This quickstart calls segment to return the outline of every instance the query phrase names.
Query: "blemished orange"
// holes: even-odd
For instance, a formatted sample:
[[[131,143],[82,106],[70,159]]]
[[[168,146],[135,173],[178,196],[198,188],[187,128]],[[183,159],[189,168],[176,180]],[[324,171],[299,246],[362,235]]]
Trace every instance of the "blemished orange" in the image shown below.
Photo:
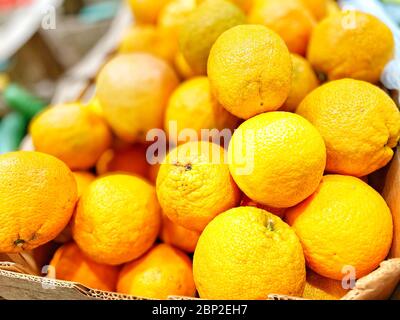
[[[163,216],[162,225],[160,236],[162,241],[184,251],[189,253],[193,253],[197,244],[198,239],[200,235],[200,233],[185,228],[173,222],[164,214]]]
[[[90,172],[86,171],[75,171],[71,173],[73,173],[77,186],[78,196],[81,197],[82,195],[93,181],[96,179],[96,176]]]
[[[147,179],[149,173],[150,165],[147,160],[146,155],[146,147],[143,145],[137,144],[131,146],[119,148],[115,148],[107,150],[100,158],[96,166],[96,170],[98,175],[103,175],[107,173],[118,172],[123,173],[127,173],[137,175]]]
[[[293,67],[292,78],[292,84],[290,93],[288,98],[284,104],[280,109],[282,111],[295,111],[304,98],[319,85],[319,81],[312,67],[308,61],[302,57],[296,54],[292,54],[292,63]]]
[[[206,136],[202,137],[202,131],[208,130],[217,129],[219,134],[224,129],[234,130],[238,123],[238,119],[221,106],[212,94],[209,81],[207,77],[196,77],[181,84],[174,92],[171,96],[166,111],[164,125],[167,135],[171,137],[170,141],[176,144],[189,141],[186,140],[209,140]],[[184,129],[190,129],[195,136],[185,136],[179,139],[179,135],[185,134]],[[177,135],[174,134],[170,135],[171,126],[176,131]],[[212,138],[211,131],[209,131],[210,138]]]
[[[283,40],[274,32],[262,25],[241,25],[232,28],[222,34],[216,41],[211,50],[208,62],[208,74],[212,91],[219,102],[231,113],[240,118],[247,119],[264,112],[278,110],[288,97],[291,85],[292,65],[289,52]]]
[[[324,18],[328,14],[330,3],[329,5],[329,0],[301,0],[302,4],[308,9],[317,20],[320,20]]]
[[[351,78],[370,82],[377,83],[385,66],[392,58],[394,54],[394,38],[392,33],[388,27],[376,17],[368,14],[356,11],[343,11],[335,14],[331,14],[317,25],[310,40],[308,51],[308,59],[316,70],[326,75],[329,80],[335,80],[345,78]]]
[[[312,194],[317,188],[322,178],[326,162],[326,149],[322,137],[314,126],[305,119],[295,114],[287,112],[270,112],[256,116],[242,123],[233,135],[229,145],[229,168],[234,180],[242,191],[251,199],[261,204],[276,208],[286,208],[296,205]]]
[[[124,266],[120,274],[117,286],[117,291],[121,293],[133,295],[139,297],[158,299],[166,299],[170,296],[179,296],[194,297],[196,290],[193,279],[192,270],[192,263],[188,256],[179,250],[166,244],[159,244],[151,249],[144,255],[140,258],[129,263]]]
[[[63,161],[73,170],[85,170],[94,166],[99,157],[111,145],[111,132],[107,124],[102,118],[79,103],[57,105],[49,108],[35,117],[30,126],[30,132],[35,150],[53,155]]]
[[[393,157],[393,149],[397,144],[400,137],[400,114],[393,100],[381,89],[367,82],[351,79],[343,79],[330,82],[312,91],[302,102],[297,109],[297,113],[310,121],[318,130],[324,139],[327,149],[327,171],[331,172],[360,177],[367,175],[386,165]]]
[[[302,297],[305,299],[316,300],[338,300],[342,298],[348,291],[348,289],[344,289],[341,281],[330,279],[319,275],[311,270],[307,270],[306,283]]]
[[[117,136],[121,139],[128,142],[146,142],[146,135],[149,130],[163,127],[164,113],[170,95],[178,84],[178,80],[176,75],[172,68],[163,60],[149,54],[143,53],[120,54],[110,60],[102,69],[99,74],[97,80],[97,95],[102,106],[105,118]]]
[[[72,230],[73,238],[84,253],[96,262],[111,265],[118,265],[136,259],[148,250],[153,244],[157,237],[161,221],[160,209],[158,204],[154,187],[144,180],[138,177],[130,175],[114,174],[95,180],[89,187],[80,200],[72,224]]]
[[[207,0],[202,3],[190,14],[181,27],[181,31],[179,35],[179,47],[185,59],[193,71],[198,75],[205,75],[207,72],[207,62],[212,45],[223,32],[235,26],[244,24],[246,20],[244,13],[235,5],[225,0]]]
[[[310,11],[306,8],[300,0],[257,0],[251,11],[249,17],[249,22],[255,24],[261,24],[267,26],[280,35],[285,42],[291,52],[301,55],[305,55],[310,37],[315,26],[316,22]]]
[[[194,279],[201,299],[239,299],[251,300],[255,299],[262,300],[267,299],[269,294],[302,295],[305,283],[306,273],[304,257],[300,242],[293,230],[277,216],[258,208],[250,207],[239,207],[227,211],[216,217],[205,229],[199,239],[194,256],[193,267]]]
[[[54,268],[56,279],[70,281],[79,283],[93,289],[96,289],[106,291],[115,291],[119,272],[119,268],[117,267],[97,263],[86,257],[74,242],[70,242],[61,246],[55,253],[49,265]]]
[[[287,208],[275,208],[268,206],[260,204],[252,200],[244,194],[243,194],[240,205],[242,207],[250,206],[259,208],[269,212],[283,219],[286,209]]]
[[[125,33],[119,46],[118,51],[120,53],[125,53],[144,52],[152,54],[167,61],[172,62],[174,59],[177,52],[177,41],[168,33],[164,30],[152,25],[132,25]]]
[[[170,151],[161,165],[159,171],[156,184],[157,194],[163,212],[174,222],[190,230],[201,232],[212,219],[219,214],[239,204],[240,198],[240,192],[230,175],[228,166],[226,163],[226,151],[218,145],[210,142],[200,141],[202,142],[188,142]]]
[[[172,0],[128,0],[131,9],[134,17],[136,21],[140,24],[155,24],[161,11],[165,5],[169,3]]]
[[[0,230],[0,252],[10,253],[21,252],[27,250],[31,250],[52,240],[65,228],[73,213],[78,196],[76,183],[73,174],[63,162],[52,156],[38,152],[17,151],[0,155],[0,192],[1,196],[0,211],[0,219],[2,223]]]
[[[286,219],[301,240],[307,265],[311,269],[322,276],[341,281],[346,274],[343,268],[348,265],[354,268],[354,276],[358,279],[372,272],[384,260],[388,253],[392,242],[393,230],[392,216],[390,210],[382,197],[371,187],[359,179],[352,176],[326,175],[315,193],[305,201],[297,206],[287,210]]]

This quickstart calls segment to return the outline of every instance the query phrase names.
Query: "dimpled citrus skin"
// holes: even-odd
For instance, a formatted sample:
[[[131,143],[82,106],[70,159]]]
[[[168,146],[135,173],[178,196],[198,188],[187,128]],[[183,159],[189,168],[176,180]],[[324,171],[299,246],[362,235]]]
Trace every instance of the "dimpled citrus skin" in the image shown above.
[[[228,166],[225,162],[225,153],[224,149],[214,143],[206,142],[188,142],[172,150],[167,156],[165,160],[160,167],[156,182],[157,194],[159,201],[164,213],[174,222],[188,229],[201,232],[210,221],[218,214],[237,205],[240,200],[240,193],[229,172]]]
[[[118,279],[119,269],[116,267],[100,264],[97,263],[86,257],[75,243],[71,242],[63,245],[56,251],[50,263],[50,266],[54,267],[56,279],[77,282],[90,288],[107,291],[115,291],[117,279]]]
[[[196,286],[201,298],[206,299],[267,299],[268,294],[284,294],[301,296],[305,283],[306,274],[304,257],[299,239],[287,224],[274,215],[264,210],[252,207],[238,207],[230,210],[218,216],[209,224],[201,235],[194,254],[193,269]]]
[[[219,36],[225,31],[235,26],[245,23],[246,18],[242,11],[237,7],[228,1],[222,0],[206,0],[195,9],[182,26],[179,38],[179,47],[185,59],[194,72],[199,75],[205,75],[207,71],[207,60],[212,46]]]
[[[302,3],[300,0],[257,0],[251,11],[249,17],[249,22],[255,24],[261,24],[267,26],[280,35],[288,47],[290,51],[301,55],[305,55],[310,37],[316,22],[313,16]]]
[[[366,275],[378,267],[388,254],[391,245],[393,229],[391,213],[383,198],[371,187],[359,179],[351,176],[329,175],[324,177],[316,192],[304,202],[286,212],[286,219],[296,232],[302,243],[308,267],[323,276],[340,281],[345,275],[342,271],[343,266],[354,266],[357,279]]]
[[[349,290],[344,289],[341,281],[331,279],[321,276],[310,270],[307,270],[306,283],[302,297],[306,299],[315,300],[338,300],[344,296]]]
[[[94,165],[100,156],[109,146],[111,142],[111,133],[105,121],[99,116],[78,103],[53,106],[36,116],[30,126],[30,131],[35,150],[53,155],[63,161],[73,170],[81,170],[88,169]]]
[[[280,109],[282,111],[295,111],[298,106],[305,97],[319,85],[319,81],[309,62],[301,56],[292,53],[293,74],[292,72],[292,85],[290,93],[288,98],[284,104]]]
[[[74,171],[73,174],[77,184],[78,196],[80,197],[88,187],[96,178],[92,173],[85,171]]]
[[[166,243],[178,248],[184,251],[189,253],[193,253],[197,244],[198,239],[201,234],[195,231],[189,230],[177,224],[172,222],[166,215],[163,215],[163,221],[160,236],[161,240]]]
[[[343,78],[352,78],[367,81],[374,83],[378,82],[381,74],[385,66],[391,59],[394,53],[394,38],[389,28],[382,22],[372,15],[355,11],[334,13],[320,22],[315,28],[309,43],[308,54],[308,59],[317,71],[325,73],[330,81]]]
[[[97,95],[103,109],[105,118],[117,136],[123,140],[130,142],[145,142],[146,134],[150,129],[157,128],[162,128],[164,112],[170,95],[174,89],[178,84],[178,80],[172,68],[164,61],[151,55],[143,53],[126,54],[119,55],[110,60],[102,69],[99,74],[97,80]]]
[[[170,135],[169,127],[171,123],[176,123],[176,127],[178,134],[185,129],[193,129],[197,134],[197,140],[201,140],[201,129],[219,129],[217,130],[229,129],[234,130],[239,120],[223,108],[213,96],[210,89],[209,81],[207,77],[197,77],[182,83],[174,92],[171,96],[166,111],[165,122],[164,126],[167,134]],[[178,141],[175,141],[177,137],[172,136],[175,145]]]
[[[301,103],[296,112],[310,121],[319,131],[324,138],[327,149],[327,170],[331,172],[361,177],[369,174],[384,166],[392,159],[393,153],[392,148],[396,147],[400,134],[400,114],[395,104],[385,92],[371,84],[361,81],[349,79],[343,79],[328,83],[311,92]]]
[[[149,249],[154,242],[159,231],[161,216],[154,188],[144,180],[135,176],[116,174],[100,178],[93,182],[80,200],[73,221],[72,228],[73,238],[84,253],[98,263],[117,265],[137,258]]]
[[[276,208],[287,208],[295,205],[307,198],[316,190],[322,178],[326,161],[326,149],[322,138],[318,131],[305,119],[297,115],[286,112],[271,112],[256,116],[244,122],[235,132],[229,145],[229,167],[232,175],[241,190],[250,198],[258,203]]]
[[[181,296],[194,297],[196,290],[193,279],[191,260],[181,251],[166,244],[161,244],[152,248],[142,257],[125,265],[120,274],[117,286],[117,291],[121,293],[134,295],[134,296],[157,299],[166,299],[170,296]]]
[[[130,6],[136,21],[140,24],[152,24],[156,23],[158,17],[161,11],[171,0],[129,0],[128,2]]]
[[[76,183],[71,171],[63,162],[50,155],[37,152],[29,152],[19,151],[0,155],[0,192],[1,196],[0,209],[0,218],[2,222],[0,226],[0,252],[10,253],[33,249],[52,240],[65,228],[71,217],[78,197]]]
[[[211,50],[208,65],[208,74],[213,92],[220,103],[231,113],[238,117],[246,119],[263,112],[277,110],[285,101],[289,94],[291,83],[292,66],[289,52],[283,41],[276,33],[261,25],[242,25],[233,28],[222,34],[215,43]]]

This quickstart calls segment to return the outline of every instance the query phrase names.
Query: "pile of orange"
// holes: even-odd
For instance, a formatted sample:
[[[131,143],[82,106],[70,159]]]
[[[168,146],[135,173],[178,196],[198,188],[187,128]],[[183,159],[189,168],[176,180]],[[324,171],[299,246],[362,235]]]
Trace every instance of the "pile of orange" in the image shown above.
[[[206,299],[267,299],[271,293],[311,299],[340,299],[348,291],[341,284],[345,269],[352,268],[356,280],[374,271],[387,256],[393,239],[392,213],[381,195],[361,179],[386,166],[392,158],[400,137],[400,112],[387,93],[377,85],[383,69],[393,56],[394,42],[392,32],[376,17],[360,12],[342,12],[331,0],[156,0],[129,0],[136,22],[124,35],[117,53],[106,62],[97,76],[95,97],[87,104],[78,102],[50,107],[36,117],[29,126],[35,151],[0,154],[0,253],[17,253],[35,249],[55,239],[62,242],[50,263],[57,279],[78,282],[91,288],[148,298],[166,299],[170,296],[200,297]]]

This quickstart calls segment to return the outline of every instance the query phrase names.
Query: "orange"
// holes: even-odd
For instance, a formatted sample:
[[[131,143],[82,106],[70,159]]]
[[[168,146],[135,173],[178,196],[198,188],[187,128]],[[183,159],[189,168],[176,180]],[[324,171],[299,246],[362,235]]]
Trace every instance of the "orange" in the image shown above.
[[[302,4],[310,11],[317,20],[321,20],[322,19],[328,14],[329,10],[328,8],[333,4],[329,4],[330,0],[301,0]]]
[[[214,97],[211,92],[209,81],[207,77],[198,77],[187,81],[181,84],[174,92],[171,96],[166,111],[164,126],[167,134],[170,135],[170,125],[176,129],[178,135],[183,134],[185,129],[191,129],[196,136],[190,137],[186,136],[179,140],[179,136],[171,135],[172,142],[176,144],[184,142],[189,139],[202,140],[207,140],[206,136],[202,137],[202,132],[206,129],[217,129],[219,134],[224,129],[234,130],[239,120],[223,108]],[[213,132],[209,131],[210,139]]]
[[[285,208],[275,208],[260,204],[252,200],[245,195],[243,195],[241,201],[240,206],[244,206],[243,207],[247,206],[256,207],[262,209],[271,213],[281,218],[283,218],[286,210]]]
[[[307,119],[318,129],[325,141],[327,149],[327,170],[331,172],[361,177],[369,174],[384,166],[392,159],[393,153],[392,149],[396,146],[400,136],[400,114],[394,102],[385,92],[371,84],[361,81],[349,79],[343,79],[328,83],[310,93],[302,102],[296,112]]]
[[[307,271],[306,283],[302,297],[306,299],[315,300],[338,300],[344,296],[349,290],[344,289],[341,281],[329,279],[321,276],[317,274],[310,270]]]
[[[160,237],[162,241],[189,253],[193,253],[195,249],[200,233],[193,231],[187,229],[177,224],[172,222],[166,215],[163,215],[163,220],[161,232]]]
[[[302,243],[308,267],[322,276],[337,280],[341,280],[345,275],[344,267],[349,266],[354,268],[354,276],[358,279],[368,274],[378,267],[388,254],[392,240],[393,229],[391,212],[384,200],[372,187],[355,177],[335,175],[329,175],[324,177],[316,192],[304,202],[286,212],[286,219],[296,232]]]
[[[293,230],[279,218],[264,210],[252,207],[238,207],[230,210],[216,217],[205,229],[201,235],[194,254],[193,268],[194,278],[201,299],[241,299],[250,300],[254,299],[263,300],[270,294],[302,295],[306,274],[304,258],[300,242]]]
[[[290,93],[288,98],[280,110],[285,111],[295,111],[298,106],[305,97],[319,85],[319,81],[309,62],[301,56],[292,53],[292,62],[293,66],[292,79],[292,85]]]
[[[0,230],[0,252],[10,253],[31,250],[52,240],[64,229],[71,217],[78,197],[76,183],[71,171],[63,162],[52,156],[43,153],[19,151],[0,155],[0,192],[1,196],[0,209],[0,219],[2,223]]]
[[[189,79],[195,76],[195,72],[193,71],[189,65],[181,52],[178,52],[175,57],[174,62],[174,66],[177,72],[182,79]]]
[[[80,197],[86,190],[89,186],[95,179],[96,178],[95,175],[89,172],[83,171],[74,171],[73,174],[76,181],[77,185],[78,196]]]
[[[124,34],[118,50],[119,53],[124,53],[143,52],[150,53],[158,57],[172,62],[177,51],[177,43],[174,43],[174,39],[165,31],[152,25],[133,25]]]
[[[316,23],[313,17],[300,0],[256,0],[255,4],[249,16],[250,23],[257,24],[263,24],[279,34],[285,42],[291,52],[301,55],[305,55],[311,34]]]
[[[166,299],[170,296],[183,296],[194,297],[196,289],[193,281],[192,268],[192,264],[189,258],[181,251],[165,244],[161,244],[154,247],[139,259],[126,264],[123,268],[120,274],[117,286],[117,291],[121,293],[134,295],[140,297],[159,299]]]
[[[127,147],[110,149],[105,152],[100,158],[96,166],[96,170],[98,175],[103,175],[107,173],[113,172],[128,173],[136,175],[147,178],[150,166],[146,158],[146,147],[142,145],[137,144]]]
[[[292,65],[289,52],[284,42],[276,33],[261,25],[240,25],[223,33],[213,45],[208,62],[208,73],[212,91],[219,102],[231,113],[240,118],[247,119],[264,112],[278,110],[288,97],[291,84]]]
[[[150,166],[148,174],[149,179],[154,185],[156,182],[156,181],[160,165],[161,164],[157,163]]]
[[[93,289],[96,289],[106,291],[115,291],[119,270],[117,267],[99,264],[86,257],[75,243],[71,242],[63,245],[56,251],[49,265],[54,268],[56,278],[62,280],[70,281],[79,283]]]
[[[295,205],[307,198],[316,190],[322,178],[326,162],[326,150],[323,139],[315,127],[306,120],[298,115],[286,112],[271,112],[256,116],[244,122],[235,132],[229,145],[229,168],[234,180],[242,191],[251,199],[260,204],[276,208],[287,208]]]
[[[216,216],[224,211],[237,205],[240,200],[240,193],[229,172],[228,166],[225,162],[225,150],[218,145],[208,142],[188,142],[172,150],[160,166],[156,184],[157,196],[164,213],[174,222],[188,229],[201,232],[210,221]]]
[[[111,133],[105,121],[100,117],[78,103],[55,106],[47,109],[36,117],[30,125],[30,131],[35,149],[38,151],[50,154],[62,160],[73,170],[83,170],[91,168],[96,162],[100,156],[109,146],[111,142]]]
[[[212,45],[223,32],[237,25],[244,24],[246,19],[244,14],[238,7],[226,0],[207,0],[202,3],[190,14],[181,27],[181,31],[179,37],[179,47],[185,59],[193,71],[198,75],[205,75],[207,72],[207,62]]]
[[[96,262],[111,265],[118,265],[138,258],[152,246],[158,235],[160,224],[160,212],[155,192],[154,187],[144,180],[135,176],[116,174],[97,179],[89,187],[80,200],[73,220],[72,229],[73,238],[84,253]]]
[[[171,1],[169,0],[128,0],[130,6],[133,14],[136,21],[141,24],[145,23],[156,23],[158,16],[165,5]]]
[[[163,127],[163,122],[164,112],[170,95],[174,89],[178,84],[178,80],[172,68],[164,61],[151,55],[143,53],[133,53],[129,54],[119,55],[110,60],[102,69],[99,74],[97,80],[97,95],[104,112],[104,117],[118,137],[128,142],[145,142],[147,133],[150,129]]]
[[[365,13],[354,11],[346,11],[332,14],[318,24],[314,31],[309,43],[308,54],[308,59],[317,71],[325,74],[329,80],[334,80],[344,78],[352,78],[367,81],[374,83],[378,82],[381,74],[386,64],[392,59],[394,52],[394,38],[389,28],[382,22],[375,17]]]

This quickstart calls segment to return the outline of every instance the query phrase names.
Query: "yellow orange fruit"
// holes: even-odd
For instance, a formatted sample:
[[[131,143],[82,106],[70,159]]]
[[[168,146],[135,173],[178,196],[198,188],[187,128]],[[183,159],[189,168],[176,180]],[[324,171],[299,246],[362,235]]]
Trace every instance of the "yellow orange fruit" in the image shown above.
[[[305,55],[311,34],[316,23],[314,18],[300,0],[257,0],[250,13],[249,18],[250,23],[257,24],[261,24],[267,26],[280,35],[285,42],[291,52],[301,55]]]
[[[248,12],[250,9],[254,1],[255,0],[228,0],[231,2],[236,5],[244,11],[244,12]],[[206,0],[197,0],[197,3],[200,4],[204,2]]]
[[[228,1],[222,0],[206,0],[195,9],[187,18],[181,28],[179,39],[179,47],[185,59],[193,71],[199,75],[205,75],[207,71],[207,62],[212,45],[223,32],[237,25],[245,23],[245,16],[240,9]]]
[[[103,116],[102,108],[100,104],[99,99],[94,95],[85,106],[86,107],[93,113],[94,113],[101,117]]]
[[[292,66],[289,52],[283,41],[276,33],[261,25],[241,25],[224,32],[213,45],[208,62],[208,74],[213,92],[218,101],[231,113],[238,117],[246,119],[263,112],[277,110],[285,101],[289,94],[291,84]]]
[[[103,177],[98,179],[91,184],[80,200],[73,220],[72,229],[73,237],[85,255],[99,263],[114,265],[121,264],[137,258],[149,249],[153,244],[158,234],[161,220],[159,207],[156,196],[154,187],[144,180],[135,176],[117,174]]]
[[[121,293],[134,295],[140,297],[159,299],[166,299],[170,296],[182,296],[193,297],[196,290],[193,280],[191,260],[181,251],[166,244],[161,244],[152,248],[144,255],[140,258],[129,263],[124,266],[120,274],[117,286],[117,291]]]
[[[174,89],[178,84],[178,80],[173,70],[166,62],[151,55],[143,53],[133,53],[129,54],[119,55],[110,60],[102,69],[99,74],[97,80],[97,95],[103,109],[105,118],[119,138],[128,142],[145,142],[146,134],[150,129],[163,127],[163,122],[164,112],[170,95]]]
[[[327,0],[327,15],[335,14],[340,12],[341,10],[338,4],[335,0]]]
[[[173,61],[177,51],[177,43],[171,35],[164,30],[152,25],[134,25],[127,30],[123,37],[118,50],[119,53],[123,53],[146,52],[171,62]]]
[[[302,57],[296,54],[292,54],[292,63],[293,67],[292,78],[292,84],[290,93],[288,98],[280,110],[285,111],[295,111],[298,106],[305,97],[313,90],[318,87],[319,81],[312,67],[308,61]]]
[[[178,248],[184,251],[189,253],[193,253],[197,244],[198,239],[200,235],[200,233],[185,228],[173,222],[165,215],[163,215],[162,226],[160,236],[161,240],[166,243]]]
[[[388,254],[392,240],[393,228],[391,212],[384,200],[374,189],[359,179],[351,176],[329,175],[324,177],[316,192],[304,202],[286,212],[286,219],[296,232],[302,243],[307,266],[322,276],[337,280],[341,280],[346,274],[343,268],[349,266],[354,268],[354,275],[357,279],[366,275],[378,267]]]
[[[256,207],[262,209],[271,213],[281,218],[283,218],[286,210],[285,208],[275,208],[268,206],[260,204],[252,200],[244,194],[243,194],[240,205],[241,206],[245,207],[246,206]]]
[[[0,252],[10,253],[33,249],[52,240],[65,228],[71,217],[78,197],[76,183],[71,171],[63,162],[50,155],[37,152],[29,152],[19,151],[0,155],[0,192],[1,196],[0,209],[0,219],[2,223],[0,230]]]
[[[394,52],[394,39],[392,33],[388,27],[376,17],[368,14],[356,11],[343,11],[329,16],[318,24],[315,29],[310,40],[308,51],[308,59],[316,70],[325,74],[329,80],[334,80],[344,78],[352,78],[366,81],[374,83],[378,82],[381,74],[386,64],[392,59]]]
[[[317,20],[321,20],[322,19],[328,14],[329,10],[328,8],[329,6],[328,2],[330,2],[330,0],[301,0],[302,4],[310,11]]]
[[[318,129],[325,141],[327,149],[327,170],[331,172],[361,177],[367,175],[384,166],[392,159],[393,153],[392,149],[396,146],[400,136],[400,114],[393,100],[382,90],[369,83],[351,79],[344,79],[330,82],[318,88],[309,94],[302,102],[296,112],[308,120]]]
[[[225,162],[225,150],[218,145],[208,142],[189,142],[174,149],[169,153],[160,167],[156,184],[158,198],[164,213],[174,222],[188,229],[201,232],[210,221],[218,214],[237,205],[240,200],[240,193],[229,172],[228,166]]]
[[[72,172],[74,176],[77,186],[78,196],[81,197],[82,195],[93,181],[96,179],[95,175],[89,172],[85,171],[74,171],[76,172]]]
[[[166,111],[164,126],[167,134],[172,138],[172,142],[176,144],[192,139],[199,140],[209,140],[204,136],[202,138],[202,130],[210,129],[219,129],[218,133],[224,129],[234,130],[239,120],[223,108],[214,97],[211,92],[209,81],[207,77],[197,77],[182,83],[174,92],[171,96]],[[190,133],[196,134],[194,136],[186,136],[184,131],[186,129],[190,129]],[[177,134],[171,134],[171,125]],[[178,139],[180,134],[185,135],[182,139]]]
[[[240,207],[229,210],[215,218],[205,229],[201,235],[194,254],[193,268],[194,278],[200,297],[204,299],[266,299],[269,294],[301,295],[304,287],[306,274],[304,258],[300,242],[293,230],[279,218],[264,210],[252,207]]]
[[[344,296],[348,291],[348,289],[344,289],[341,281],[330,279],[319,275],[311,270],[307,270],[306,283],[302,297],[306,299],[315,300],[338,300]]]
[[[128,0],[131,9],[135,19],[139,24],[155,24],[160,13],[164,6],[170,2],[170,0]]]
[[[287,208],[295,205],[307,198],[316,190],[322,178],[326,161],[326,151],[323,139],[317,130],[305,119],[295,114],[286,112],[271,112],[256,116],[244,122],[235,132],[229,145],[229,166],[231,174],[241,190],[251,199],[261,204],[277,208]]]
[[[150,166],[146,158],[146,146],[137,144],[131,146],[120,148],[115,148],[107,150],[100,158],[96,166],[96,170],[98,175],[103,175],[107,173],[115,172],[126,173],[137,175],[147,179]]]
[[[107,125],[103,119],[80,104],[76,103],[53,106],[47,109],[36,117],[30,125],[30,131],[35,149],[40,152],[48,153],[62,160],[73,170],[83,170],[91,168],[96,162],[100,156],[109,146],[111,142],[111,133]]]
[[[56,251],[49,265],[54,268],[56,279],[70,281],[79,283],[93,289],[96,289],[106,291],[115,291],[119,272],[119,268],[97,263],[86,257],[75,243],[71,242],[63,245]]]
[[[174,61],[174,66],[177,72],[182,79],[189,79],[197,75],[195,73],[189,65],[181,52],[179,51],[176,55]]]

